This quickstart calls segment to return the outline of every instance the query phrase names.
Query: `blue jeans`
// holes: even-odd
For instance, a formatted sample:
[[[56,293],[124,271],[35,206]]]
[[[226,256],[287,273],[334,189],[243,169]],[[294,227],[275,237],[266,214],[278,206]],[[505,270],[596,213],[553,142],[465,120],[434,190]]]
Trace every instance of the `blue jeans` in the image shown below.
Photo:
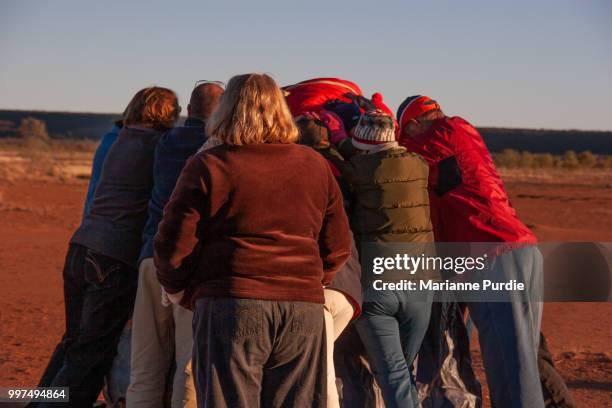
[[[130,376],[131,346],[132,332],[131,321],[124,328],[121,334],[117,347],[117,353],[114,359],[111,367],[105,378],[105,386],[103,391],[105,399],[111,406],[118,406],[118,402],[121,400],[125,401],[128,387],[130,382]]]
[[[469,312],[479,334],[479,339],[492,406],[497,408],[506,407],[523,407],[536,408],[544,406],[537,361],[537,356],[542,310],[542,305],[537,294],[541,293],[543,268],[542,255],[536,247],[525,247],[507,252],[495,258],[481,277],[497,282],[504,282],[514,278],[525,283],[526,291],[507,292],[507,301],[495,302],[474,302],[468,303]]]
[[[415,381],[412,374],[412,365],[428,327],[431,311],[431,299],[419,301],[411,301],[409,293],[398,291],[376,291],[370,288],[365,292],[362,314],[355,324],[366,350],[375,377],[381,389],[386,408],[400,407],[404,408],[419,407]]]
[[[92,407],[104,385],[104,377],[112,365],[121,335],[132,309],[136,292],[137,278],[137,269],[76,244],[70,244],[63,273],[66,320],[66,330],[60,342],[57,346],[39,383],[39,387],[69,387],[70,403],[53,403],[49,402],[31,403],[28,407]]]

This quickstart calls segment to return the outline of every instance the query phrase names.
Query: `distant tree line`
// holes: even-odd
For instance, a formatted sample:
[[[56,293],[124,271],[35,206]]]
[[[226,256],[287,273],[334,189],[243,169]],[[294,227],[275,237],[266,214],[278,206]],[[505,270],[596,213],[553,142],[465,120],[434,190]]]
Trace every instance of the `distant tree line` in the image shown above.
[[[499,152],[493,152],[492,156],[496,166],[504,168],[560,168],[567,169],[590,168],[612,168],[612,155],[600,154],[595,154],[588,150],[582,151],[578,153],[573,150],[568,150],[563,154],[559,155],[555,155],[551,153],[534,153],[527,151],[520,151],[513,149],[507,148]],[[16,130],[16,136],[21,139],[29,146],[33,148],[38,147],[42,147],[50,141],[50,137],[47,128],[46,121],[27,116],[22,118],[19,125]]]
[[[535,153],[550,153],[556,155],[562,155],[570,149],[579,152],[590,151],[596,154],[612,155],[612,131],[565,130],[505,128],[489,128],[483,127],[478,129],[490,150],[494,152],[500,152],[506,149],[514,149],[520,151],[527,151]]]
[[[49,133],[46,122],[37,118],[31,117],[25,117],[20,120],[18,127],[14,125],[10,137],[0,138],[0,149],[17,150],[25,152],[29,155],[35,155],[39,153],[47,154],[52,151],[73,152],[86,152],[93,151],[96,147],[98,142],[96,140],[84,139],[77,139],[52,137]],[[0,127],[4,124],[0,120]]]
[[[567,150],[563,155],[554,155],[550,153],[533,153],[526,151],[521,152],[513,149],[505,149],[498,153],[491,153],[496,166],[506,168],[554,168],[575,169],[582,168],[612,168],[612,155],[597,155],[587,150],[578,153],[572,150]]]
[[[49,134],[52,139],[84,139],[97,140],[112,127],[114,121],[120,118],[120,114],[108,114],[77,112],[56,112],[34,111],[0,110],[0,138],[4,138],[19,137],[18,130],[22,120],[29,117],[35,118],[45,122]]]

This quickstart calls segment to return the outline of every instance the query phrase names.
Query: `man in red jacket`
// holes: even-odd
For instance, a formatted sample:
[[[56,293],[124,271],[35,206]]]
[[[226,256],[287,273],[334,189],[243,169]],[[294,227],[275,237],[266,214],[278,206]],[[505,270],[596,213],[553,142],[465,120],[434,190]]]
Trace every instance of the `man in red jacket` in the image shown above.
[[[542,259],[533,233],[520,221],[511,205],[487,147],[477,130],[463,118],[445,116],[438,103],[425,95],[408,97],[399,107],[397,116],[400,126],[400,143],[411,151],[421,154],[431,166],[429,182],[431,215],[436,241],[446,243],[472,243],[472,247],[484,247],[473,243],[489,243],[484,246],[489,249],[489,261],[481,277],[496,282],[506,282],[512,279],[525,283],[526,291],[507,291],[504,302],[468,302],[470,314],[479,332],[479,339],[493,407],[544,407],[537,363],[537,354],[541,316],[541,303],[529,297],[529,293],[539,293],[542,277]]]

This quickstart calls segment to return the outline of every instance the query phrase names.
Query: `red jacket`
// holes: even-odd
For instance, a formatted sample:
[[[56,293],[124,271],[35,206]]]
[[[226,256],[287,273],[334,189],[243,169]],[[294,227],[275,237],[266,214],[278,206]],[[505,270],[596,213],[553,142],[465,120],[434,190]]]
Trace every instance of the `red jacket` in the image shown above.
[[[482,138],[476,129],[462,118],[454,117],[437,120],[426,133],[414,138],[404,136],[399,142],[408,149],[423,156],[429,164],[430,168],[429,186],[430,194],[431,216],[436,240],[440,242],[506,242],[518,245],[537,242],[536,237],[519,219],[509,200],[489,152]]]

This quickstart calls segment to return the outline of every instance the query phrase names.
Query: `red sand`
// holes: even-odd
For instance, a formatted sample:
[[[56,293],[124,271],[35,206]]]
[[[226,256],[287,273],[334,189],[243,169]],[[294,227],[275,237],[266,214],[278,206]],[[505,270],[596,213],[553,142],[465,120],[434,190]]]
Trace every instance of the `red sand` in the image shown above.
[[[11,183],[0,181],[0,302],[0,386],[35,386],[55,345],[64,330],[64,320],[61,273],[68,240],[80,220],[85,188],[84,182],[73,184],[46,182]],[[579,406],[599,407],[612,406],[612,303],[547,303],[544,308],[543,330],[546,335],[560,371],[566,380]],[[612,189],[609,185],[591,186],[513,182],[508,182],[507,186],[514,204],[524,221],[532,227],[541,240],[552,241],[591,240],[612,241]],[[474,344],[475,363],[482,378],[482,373],[477,344]]]

